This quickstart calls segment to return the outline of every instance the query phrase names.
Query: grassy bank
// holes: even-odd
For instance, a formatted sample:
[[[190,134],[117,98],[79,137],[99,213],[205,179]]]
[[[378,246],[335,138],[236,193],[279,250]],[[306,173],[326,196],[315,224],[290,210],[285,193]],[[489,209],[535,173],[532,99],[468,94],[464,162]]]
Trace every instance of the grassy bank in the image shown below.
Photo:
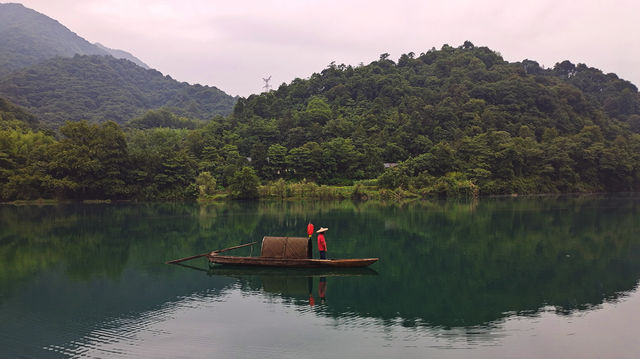
[[[389,189],[378,186],[375,180],[362,181],[350,186],[339,186],[319,185],[313,182],[288,182],[281,179],[264,184],[258,187],[259,197],[265,199],[329,199],[378,200],[397,200],[407,198],[424,198],[445,196],[452,197],[478,197],[477,188],[470,182],[464,182],[438,183],[432,186],[417,189],[413,188],[406,190],[401,188]]]
[[[57,200],[53,199],[38,199],[36,200],[20,200],[5,202],[0,202],[0,204],[21,205],[53,205],[61,203]]]

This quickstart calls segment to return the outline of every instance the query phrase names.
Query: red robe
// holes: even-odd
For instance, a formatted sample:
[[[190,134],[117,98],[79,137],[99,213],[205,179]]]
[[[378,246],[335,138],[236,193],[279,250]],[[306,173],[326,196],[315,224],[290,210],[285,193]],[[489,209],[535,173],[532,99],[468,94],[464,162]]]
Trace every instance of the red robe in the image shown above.
[[[318,236],[317,240],[318,242],[318,250],[321,251],[326,251],[327,249],[324,233],[319,233]]]

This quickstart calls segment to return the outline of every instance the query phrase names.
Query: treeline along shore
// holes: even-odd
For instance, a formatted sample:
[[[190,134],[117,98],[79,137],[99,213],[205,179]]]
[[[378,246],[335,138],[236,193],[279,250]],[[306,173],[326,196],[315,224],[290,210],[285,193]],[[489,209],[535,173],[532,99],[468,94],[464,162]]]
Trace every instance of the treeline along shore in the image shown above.
[[[349,66],[333,64],[306,79],[296,79],[269,92],[238,99],[230,116],[217,115],[204,122],[168,108],[150,110],[122,123],[95,120],[101,116],[94,110],[90,121],[71,121],[52,127],[41,109],[38,116],[9,100],[0,99],[0,201],[47,199],[93,200],[163,200],[239,198],[351,198],[355,199],[552,193],[623,192],[640,190],[640,98],[636,87],[629,82],[585,65],[565,61],[546,69],[534,61],[507,62],[496,52],[467,42],[456,48],[447,45],[421,54],[404,54],[394,63],[386,53],[367,65]]]

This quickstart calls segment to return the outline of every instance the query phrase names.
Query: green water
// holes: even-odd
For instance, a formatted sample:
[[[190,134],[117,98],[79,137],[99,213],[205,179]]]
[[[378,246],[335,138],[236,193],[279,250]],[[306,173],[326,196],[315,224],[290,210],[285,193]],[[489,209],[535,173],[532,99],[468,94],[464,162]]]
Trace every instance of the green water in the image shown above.
[[[628,358],[640,353],[640,235],[640,196],[634,195],[481,199],[476,202],[418,202],[402,204],[371,202],[239,202],[208,205],[186,204],[116,204],[37,206],[0,206],[0,358],[338,358],[434,357],[453,358],[539,358],[543,357]],[[264,235],[305,236],[307,220],[327,228],[328,256],[336,258],[379,257],[380,261],[365,271],[263,271],[221,267],[209,268],[204,258],[179,266],[162,264],[169,260],[261,239]],[[238,255],[257,254],[246,247]]]

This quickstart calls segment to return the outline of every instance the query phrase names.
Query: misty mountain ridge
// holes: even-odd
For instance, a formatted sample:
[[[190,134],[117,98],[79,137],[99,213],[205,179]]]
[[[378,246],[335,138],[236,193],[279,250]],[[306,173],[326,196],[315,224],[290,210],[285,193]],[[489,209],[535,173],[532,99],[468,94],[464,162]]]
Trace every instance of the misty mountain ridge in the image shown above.
[[[115,121],[121,124],[152,109],[165,108],[180,116],[188,116],[195,119],[209,120],[216,115],[225,115],[231,112],[235,99],[217,88],[179,82],[152,69],[129,52],[109,48],[99,43],[92,44],[52,18],[16,3],[0,4],[0,95],[35,115],[44,127],[57,127],[66,121],[87,120],[93,122]]]
[[[191,85],[185,82],[179,82],[153,69],[146,70],[126,59],[117,59],[111,56],[76,55],[70,58],[56,57],[25,69],[14,72],[0,79],[0,97],[5,97],[15,104],[23,107],[38,117],[41,123],[48,127],[58,127],[66,121],[74,121],[87,120],[91,122],[99,123],[111,120],[121,124],[152,109],[169,108],[175,114],[201,120],[209,120],[216,115],[226,115],[232,112],[236,99],[213,86]]]
[[[150,67],[139,59],[130,53],[123,50],[109,48],[101,44],[96,42],[94,45],[101,49],[105,51],[110,55],[116,58],[121,59],[125,59],[130,61],[143,68],[148,70]]]
[[[0,76],[6,75],[14,71],[31,66],[54,57],[72,57],[76,54],[83,55],[109,55],[119,58],[125,58],[144,68],[150,68],[130,53],[120,50],[110,49],[99,44],[93,44],[76,34],[54,19],[17,3],[5,3],[0,5]]]

